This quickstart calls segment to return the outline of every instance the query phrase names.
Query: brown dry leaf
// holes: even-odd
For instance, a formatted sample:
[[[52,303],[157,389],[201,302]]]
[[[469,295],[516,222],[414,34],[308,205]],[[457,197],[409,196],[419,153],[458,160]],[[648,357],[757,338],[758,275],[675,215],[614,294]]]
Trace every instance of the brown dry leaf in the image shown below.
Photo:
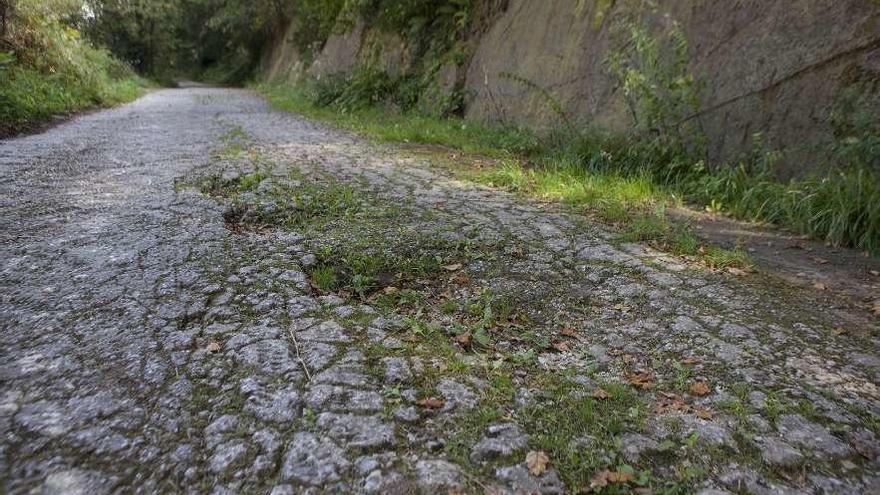
[[[466,285],[470,282],[470,278],[466,275],[462,273],[461,273],[452,277],[451,281],[459,285]]]
[[[630,311],[631,307],[627,305],[622,303],[619,303],[612,306],[612,309],[623,312],[625,313]]]
[[[419,401],[418,405],[428,409],[441,409],[444,405],[444,400],[434,397],[429,397]]]
[[[711,391],[710,387],[707,382],[703,381],[697,381],[692,384],[690,388],[690,392],[694,395],[699,396],[703,396],[708,395]]]
[[[459,344],[464,347],[469,347],[472,342],[472,334],[469,332],[465,332],[458,335],[455,340]]]
[[[847,331],[845,328],[841,327],[837,327],[833,329],[833,333],[836,335],[842,335],[847,333]]]
[[[592,397],[600,400],[604,400],[610,398],[610,394],[605,390],[601,388],[596,388],[592,393]]]
[[[828,264],[829,260],[816,256],[812,256],[809,258],[818,264]]]
[[[661,392],[661,397],[655,406],[655,413],[659,415],[674,411],[685,411],[689,408],[680,396],[671,393]]]
[[[209,343],[206,349],[208,352],[213,353],[219,352],[221,350],[221,346],[218,342],[214,341]]]
[[[600,491],[596,488],[602,488],[606,487],[611,483],[627,483],[634,480],[634,474],[629,472],[621,471],[611,471],[606,469],[597,473],[591,480],[590,485],[590,490]]]
[[[634,473],[625,471],[611,471],[608,475],[608,481],[612,483],[626,483],[630,482],[634,480]]]
[[[571,327],[564,327],[560,332],[561,335],[569,337],[573,337],[576,336],[576,332],[575,328]]]
[[[526,457],[526,464],[531,474],[535,476],[540,476],[546,471],[549,463],[549,458],[545,452],[541,451],[530,451]]]
[[[384,293],[388,295],[394,294],[400,291],[397,287],[390,286],[386,286],[383,290]]]
[[[569,352],[570,348],[567,342],[563,341],[556,341],[551,344],[553,348],[559,352]]]
[[[603,470],[595,474],[591,480],[589,490],[592,491],[598,488],[605,488],[608,484],[608,473],[611,472],[607,470]]]
[[[645,372],[639,372],[637,373],[633,373],[626,376],[627,380],[634,386],[641,389],[646,390],[650,390],[653,386],[653,382],[652,378],[650,374]]]
[[[694,411],[696,415],[696,416],[702,419],[707,420],[711,420],[713,416],[713,414],[711,410],[707,408],[698,408]]]
[[[637,362],[637,358],[634,356],[630,354],[625,354],[622,356],[622,360],[624,364],[633,364]]]
[[[681,364],[686,365],[695,365],[701,363],[700,359],[693,357],[688,357],[681,360]]]
[[[746,276],[748,272],[742,269],[735,267],[729,267],[725,270],[730,274],[739,277],[741,277]]]
[[[443,268],[448,271],[457,271],[462,269],[463,265],[460,263],[453,263],[455,264],[445,265],[444,264]]]
[[[820,282],[817,281],[812,284],[812,287],[817,290],[824,291],[828,289],[828,288],[824,283]]]

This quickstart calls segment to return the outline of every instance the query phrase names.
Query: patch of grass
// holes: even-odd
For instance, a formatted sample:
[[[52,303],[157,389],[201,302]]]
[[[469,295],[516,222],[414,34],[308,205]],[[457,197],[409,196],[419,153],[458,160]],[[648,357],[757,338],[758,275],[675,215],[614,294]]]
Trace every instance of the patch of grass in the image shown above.
[[[530,448],[546,451],[571,491],[575,492],[588,485],[597,471],[625,463],[617,457],[619,446],[614,439],[627,432],[638,431],[643,427],[649,405],[635,393],[632,388],[620,383],[604,383],[603,388],[610,396],[603,400],[582,396],[583,391],[562,376],[553,374],[544,374],[535,385],[547,393],[548,400],[538,402],[525,408],[518,417],[522,424],[532,435]]]
[[[454,118],[436,118],[412,112],[397,112],[381,106],[359,106],[343,112],[332,105],[322,106],[308,85],[298,87],[264,85],[257,87],[279,108],[331,123],[381,141],[434,144],[503,159],[488,170],[466,171],[465,178],[513,191],[585,208],[598,218],[612,224],[624,225],[637,218],[639,230],[650,229],[638,235],[654,236],[656,231],[642,215],[660,206],[688,202],[697,206],[710,205],[712,209],[740,218],[771,222],[837,245],[852,246],[880,254],[880,177],[868,168],[842,166],[825,175],[780,181],[767,172],[773,155],[757,153],[732,166],[707,167],[701,159],[688,156],[684,148],[631,136],[613,136],[593,130],[582,131],[569,129],[544,136],[519,128],[486,125]],[[691,253],[694,246],[693,238],[682,238],[678,245],[681,251]]]
[[[327,266],[323,265],[311,270],[310,275],[311,279],[316,287],[323,292],[331,292],[337,287],[337,278],[335,270],[332,266]]]
[[[386,108],[364,107],[342,113],[336,107],[317,104],[315,93],[306,87],[295,87],[280,85],[261,85],[256,88],[265,94],[272,104],[278,108],[330,123],[343,128],[357,132],[380,141],[431,144],[442,145],[465,151],[496,157],[512,156],[531,152],[539,147],[539,141],[533,134],[523,129],[511,127],[496,127],[455,119],[444,119],[416,114],[389,112]]]

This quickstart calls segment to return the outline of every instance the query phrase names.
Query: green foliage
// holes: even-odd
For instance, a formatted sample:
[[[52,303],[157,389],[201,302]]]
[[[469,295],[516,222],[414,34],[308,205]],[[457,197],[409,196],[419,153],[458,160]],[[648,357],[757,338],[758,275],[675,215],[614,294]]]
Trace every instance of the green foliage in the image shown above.
[[[843,164],[849,166],[862,167],[880,171],[880,117],[880,98],[872,96],[877,94],[876,88],[871,88],[878,84],[875,80],[873,84],[863,83],[856,83],[844,89],[830,115],[830,122],[834,130],[836,139],[833,145],[833,157]]]
[[[613,26],[619,48],[611,53],[607,60],[608,70],[617,81],[628,104],[636,133],[641,134],[642,139],[651,142],[655,148],[664,152],[688,151],[692,154],[703,154],[704,140],[696,121],[691,118],[696,112],[699,104],[696,80],[688,71],[689,49],[687,39],[677,22],[671,22],[659,33],[653,32],[642,22],[632,19],[621,19]]]
[[[253,0],[245,2],[238,0],[88,0],[88,5],[95,14],[86,27],[86,33],[94,40],[106,46],[115,54],[130,63],[140,71],[164,79],[182,76],[197,77],[219,83],[234,83],[243,81],[251,76],[259,60],[260,52],[267,42],[291,16],[293,4],[284,0]]]
[[[75,26],[81,19],[81,6],[75,2],[58,0],[52,1],[23,0],[19,2],[11,21],[8,38],[12,51],[0,53],[0,134],[13,133],[58,114],[71,112],[85,107],[114,105],[136,98],[140,93],[142,83],[126,65],[113,58],[107,51],[96,48],[82,38]]]

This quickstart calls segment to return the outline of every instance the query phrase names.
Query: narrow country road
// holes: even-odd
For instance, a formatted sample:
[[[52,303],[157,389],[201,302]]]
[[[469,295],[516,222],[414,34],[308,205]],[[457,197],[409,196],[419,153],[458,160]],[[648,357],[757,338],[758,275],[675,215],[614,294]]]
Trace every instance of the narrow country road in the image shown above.
[[[272,109],[254,92],[189,87],[154,92],[129,105],[80,117],[44,133],[0,142],[0,492],[5,493],[566,493],[609,484],[652,487],[655,493],[878,493],[880,489],[880,348],[877,321],[758,275],[732,278],[626,242],[572,212],[467,183],[428,156],[369,143]],[[634,467],[638,480],[601,475]],[[355,275],[377,265],[382,276]]]

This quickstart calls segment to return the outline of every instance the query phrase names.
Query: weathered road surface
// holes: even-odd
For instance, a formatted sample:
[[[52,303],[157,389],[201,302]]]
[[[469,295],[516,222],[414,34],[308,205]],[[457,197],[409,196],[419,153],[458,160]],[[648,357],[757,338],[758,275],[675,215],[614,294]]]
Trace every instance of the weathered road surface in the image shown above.
[[[658,492],[751,493],[878,493],[879,359],[876,320],[835,309],[800,292],[765,286],[756,276],[740,279],[713,274],[636,246],[613,242],[613,236],[568,214],[458,181],[420,161],[275,111],[253,93],[197,88],[155,92],[128,106],[85,116],[42,134],[0,142],[0,493],[298,493],[302,492],[435,493],[559,493],[588,488],[594,474],[626,464],[636,467],[640,480],[598,476],[592,484],[626,490],[643,483]],[[236,160],[215,157],[238,134],[275,171],[291,166],[354,186],[390,205],[406,205],[406,222],[439,237],[474,232],[475,242],[494,243],[496,262],[467,259],[446,299],[482,300],[473,294],[512,294],[532,316],[488,330],[492,342],[474,351],[467,340],[444,336],[450,355],[418,343],[433,328],[454,327],[455,305],[448,305],[430,326],[395,317],[394,311],[318,293],[306,280],[315,259],[302,232],[264,228],[243,232],[225,227],[223,202],[176,183],[177,178],[215,173],[237,181]],[[547,471],[533,477],[524,461],[529,450],[547,451]],[[246,199],[257,202],[282,172],[265,179]],[[471,304],[462,319],[487,313]]]

